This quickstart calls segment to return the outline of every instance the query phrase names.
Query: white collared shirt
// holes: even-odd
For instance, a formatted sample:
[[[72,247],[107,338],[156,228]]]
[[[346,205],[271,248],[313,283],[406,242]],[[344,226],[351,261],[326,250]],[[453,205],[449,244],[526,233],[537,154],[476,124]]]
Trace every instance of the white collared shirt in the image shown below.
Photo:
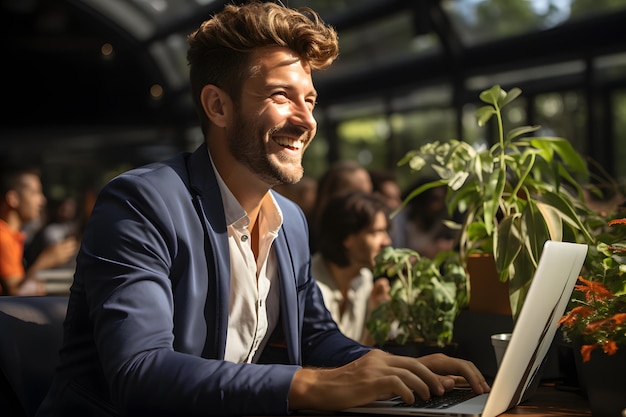
[[[325,304],[342,333],[348,337],[359,342],[364,341],[366,319],[368,315],[368,304],[373,286],[373,275],[372,271],[366,268],[361,268],[358,275],[353,278],[350,284],[345,300],[341,291],[337,286],[320,253],[317,253],[312,256],[312,262],[311,264],[312,272],[321,291]],[[345,302],[344,312],[341,315],[340,306]]]
[[[252,250],[250,232],[248,228],[250,221],[247,214],[223,181],[213,165],[224,204],[229,240],[231,274],[230,283],[230,298],[228,328],[226,344],[225,360],[237,363],[252,363],[257,362],[268,340],[278,323],[280,290],[278,282],[277,261],[272,245],[282,224],[282,213],[272,195],[268,193],[262,203],[258,218],[259,236],[259,253],[256,262]]]

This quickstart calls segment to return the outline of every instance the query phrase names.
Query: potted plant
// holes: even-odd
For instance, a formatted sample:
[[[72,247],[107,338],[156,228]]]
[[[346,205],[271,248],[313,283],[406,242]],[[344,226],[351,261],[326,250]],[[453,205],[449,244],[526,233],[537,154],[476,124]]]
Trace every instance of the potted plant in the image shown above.
[[[626,390],[626,381],[623,377],[626,372],[626,217],[608,221],[609,231],[598,236],[598,245],[590,247],[579,283],[575,288],[569,308],[560,321],[564,337],[576,347],[578,377],[589,399],[594,416],[609,416],[620,415],[621,410],[626,408],[626,399],[623,394]]]
[[[519,313],[537,265],[544,242],[548,239],[593,242],[586,219],[591,219],[591,212],[584,204],[583,190],[579,184],[586,181],[588,174],[586,163],[566,139],[553,137],[534,137],[526,135],[538,131],[539,126],[522,126],[505,130],[502,110],[521,94],[521,90],[513,88],[508,92],[496,85],[480,94],[480,99],[486,104],[475,112],[480,127],[494,118],[497,131],[497,140],[489,149],[477,150],[468,143],[454,139],[443,142],[436,141],[408,152],[398,165],[408,165],[416,174],[428,169],[438,178],[413,190],[393,216],[413,198],[432,187],[447,186],[446,202],[450,213],[460,213],[463,219],[462,224],[448,223],[460,231],[458,241],[461,256],[466,265],[472,254],[492,254],[499,281],[508,283],[509,300],[513,318]],[[475,285],[470,271],[470,286]]]
[[[390,300],[381,304],[371,314],[366,324],[367,328],[377,345],[387,350],[392,350],[393,345],[419,345],[421,349],[420,354],[424,353],[423,348],[451,346],[454,322],[460,311],[467,303],[467,279],[466,272],[458,254],[451,252],[443,252],[433,259],[424,257],[412,249],[387,247],[377,255],[373,272],[375,278],[385,277],[391,281]]]

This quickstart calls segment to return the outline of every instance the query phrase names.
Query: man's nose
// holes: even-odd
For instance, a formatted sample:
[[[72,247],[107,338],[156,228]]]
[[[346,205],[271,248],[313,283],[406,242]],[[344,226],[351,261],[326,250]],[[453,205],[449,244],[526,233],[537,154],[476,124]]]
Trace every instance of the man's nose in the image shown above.
[[[389,234],[389,232],[386,232],[385,231],[383,240],[382,245],[384,247],[390,246],[392,244],[392,240]]]
[[[317,124],[316,120],[313,115],[313,111],[310,107],[310,104],[303,102],[295,104],[293,107],[292,118],[292,123],[297,126],[301,127],[308,131],[315,131]]]

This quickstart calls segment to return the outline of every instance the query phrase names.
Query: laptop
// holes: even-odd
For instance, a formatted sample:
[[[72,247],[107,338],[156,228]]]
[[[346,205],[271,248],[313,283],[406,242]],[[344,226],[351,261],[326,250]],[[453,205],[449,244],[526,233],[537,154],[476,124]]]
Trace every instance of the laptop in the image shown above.
[[[379,401],[341,411],[365,414],[426,416],[489,417],[496,416],[518,405],[538,384],[540,377],[540,369],[552,342],[558,326],[558,321],[563,314],[570,299],[575,284],[582,268],[587,252],[587,245],[566,242],[546,241],[536,271],[523,306],[515,323],[510,341],[492,385],[490,393],[477,395],[470,390],[461,388],[451,391],[454,395],[459,394],[468,398],[454,405],[447,405],[443,408],[416,404],[408,405],[397,399]],[[440,398],[434,396],[432,400]]]

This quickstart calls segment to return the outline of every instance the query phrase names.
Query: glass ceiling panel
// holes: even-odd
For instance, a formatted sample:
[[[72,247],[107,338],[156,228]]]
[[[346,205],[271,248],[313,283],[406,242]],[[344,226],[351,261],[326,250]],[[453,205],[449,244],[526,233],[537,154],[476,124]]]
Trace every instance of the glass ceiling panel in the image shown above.
[[[450,18],[452,23],[466,46],[472,46],[477,44],[548,29],[574,20],[587,19],[599,14],[605,14],[615,10],[626,9],[626,4],[625,0],[442,0],[442,6]]]
[[[333,74],[384,65],[419,54],[440,50],[440,41],[434,33],[417,36],[414,35],[412,14],[404,11],[390,15],[384,19],[346,30],[340,33],[339,37],[340,49],[340,57],[330,70]]]
[[[155,26],[166,25],[183,17],[187,16],[200,6],[212,3],[224,3],[219,1],[207,1],[185,0],[125,0],[134,4],[134,6],[152,20]]]
[[[283,0],[282,3],[289,7],[296,8],[305,6],[310,7],[320,14],[325,19],[334,14],[339,12],[343,12],[357,7],[363,4],[363,0]]]
[[[282,0],[289,7],[311,6],[329,23],[336,24],[339,32],[340,57],[329,70],[318,74],[318,80],[390,66],[416,57],[443,53],[443,43],[439,35],[460,39],[462,46],[467,48],[478,44],[550,28],[572,20],[587,18],[600,14],[626,8],[626,1],[622,0],[440,0],[421,8],[410,2],[391,1],[385,9],[386,0]],[[85,4],[100,12],[140,42],[144,42],[165,78],[169,88],[179,91],[184,88],[187,79],[186,50],[186,37],[197,23],[199,10],[206,12],[208,6],[220,10],[225,0],[74,0]],[[452,27],[439,26],[437,35],[433,30],[437,25],[428,24],[417,29],[416,25],[430,18],[439,5],[446,14]],[[185,21],[194,26],[185,27]]]

